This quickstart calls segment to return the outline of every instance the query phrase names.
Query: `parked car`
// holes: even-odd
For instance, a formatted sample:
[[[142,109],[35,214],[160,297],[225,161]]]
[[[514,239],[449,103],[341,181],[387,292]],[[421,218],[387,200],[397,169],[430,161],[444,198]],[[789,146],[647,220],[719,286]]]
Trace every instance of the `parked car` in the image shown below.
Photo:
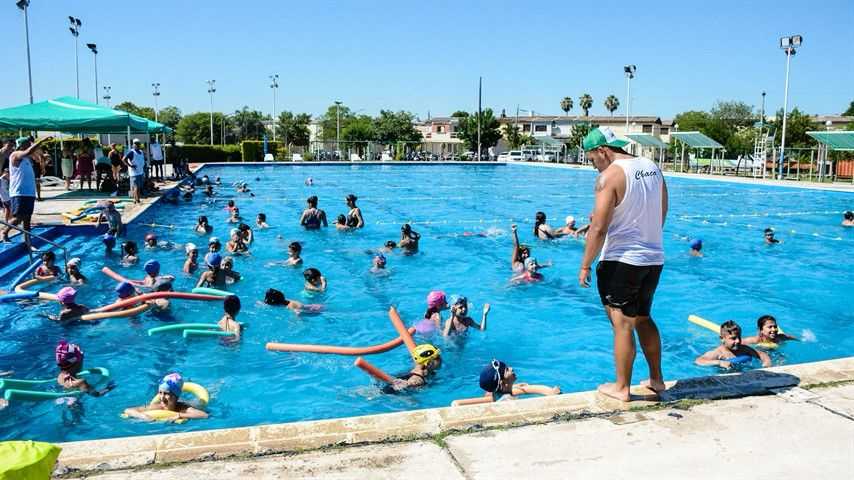
[[[525,158],[522,151],[518,150],[512,150],[500,154],[497,158],[498,161],[523,161]]]

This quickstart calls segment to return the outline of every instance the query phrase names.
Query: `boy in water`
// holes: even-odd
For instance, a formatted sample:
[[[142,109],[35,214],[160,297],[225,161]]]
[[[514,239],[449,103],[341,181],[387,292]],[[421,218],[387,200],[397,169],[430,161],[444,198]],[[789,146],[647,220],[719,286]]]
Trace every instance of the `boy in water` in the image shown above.
[[[766,228],[764,231],[764,239],[766,244],[771,245],[781,243],[781,241],[775,238],[775,232],[773,228]]]
[[[757,321],[757,336],[747,337],[742,340],[745,345],[767,343],[777,345],[784,341],[793,340],[797,340],[797,338],[788,335],[781,332],[778,326],[777,320],[772,315],[762,315]]]
[[[742,344],[741,331],[740,326],[730,319],[720,326],[720,333],[721,345],[703,354],[696,358],[695,363],[702,366],[717,366],[724,369],[730,369],[733,364],[742,363],[750,360],[756,358],[760,360],[763,367],[771,367],[771,359],[765,352],[759,351]]]
[[[224,314],[218,323],[221,330],[226,332],[230,332],[234,334],[233,338],[235,342],[239,340],[242,332],[242,325],[235,320],[241,308],[241,303],[238,297],[234,295],[229,295],[224,302]]]
[[[691,256],[696,257],[703,257],[703,253],[701,251],[703,244],[701,239],[697,238],[690,242],[690,250],[689,252]]]

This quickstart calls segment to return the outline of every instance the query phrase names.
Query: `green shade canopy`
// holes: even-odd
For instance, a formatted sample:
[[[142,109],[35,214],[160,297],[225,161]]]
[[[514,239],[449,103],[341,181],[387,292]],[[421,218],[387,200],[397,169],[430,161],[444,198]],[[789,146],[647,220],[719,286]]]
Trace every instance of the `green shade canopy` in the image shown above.
[[[629,134],[625,136],[635,142],[643,146],[658,148],[667,148],[667,144],[662,141],[658,138],[650,134]]]
[[[72,97],[62,97],[53,101],[60,101],[76,107],[85,108],[97,108],[125,115],[129,115],[133,121],[145,123],[146,127],[137,131],[132,125],[131,132],[137,133],[141,132],[148,133],[173,133],[172,129],[161,123],[127,112],[119,110],[112,110],[108,108],[88,102]],[[126,133],[127,126],[124,129],[110,132],[94,132],[97,133]]]
[[[693,148],[723,148],[723,146],[709,137],[697,131],[690,131],[688,132],[671,132],[670,135],[675,138]]]
[[[0,128],[11,130],[37,130],[58,131],[72,133],[115,133],[126,132],[129,127],[132,132],[148,132],[148,123],[139,117],[135,118],[129,113],[113,110],[70,97],[60,97],[56,99],[15,107],[0,109]]]
[[[810,132],[806,132],[809,136],[821,143],[827,145],[828,149],[840,151],[854,151],[854,131],[812,131]]]

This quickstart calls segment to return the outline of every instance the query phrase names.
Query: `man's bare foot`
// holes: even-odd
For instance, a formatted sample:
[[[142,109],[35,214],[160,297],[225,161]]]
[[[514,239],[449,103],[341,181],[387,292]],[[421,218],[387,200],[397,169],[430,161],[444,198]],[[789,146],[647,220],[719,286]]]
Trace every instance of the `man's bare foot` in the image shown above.
[[[660,393],[666,390],[665,384],[661,381],[657,381],[653,382],[652,380],[648,379],[640,382],[640,385],[656,393]]]
[[[614,383],[608,383],[597,386],[597,391],[601,394],[610,398],[623,402],[630,402],[630,394],[628,388],[624,390],[618,390]]]

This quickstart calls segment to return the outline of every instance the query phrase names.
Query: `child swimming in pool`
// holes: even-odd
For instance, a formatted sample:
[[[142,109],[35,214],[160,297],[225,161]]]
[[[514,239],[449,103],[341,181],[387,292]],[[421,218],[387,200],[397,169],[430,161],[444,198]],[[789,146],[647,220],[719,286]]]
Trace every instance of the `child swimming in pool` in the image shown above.
[[[105,254],[111,254],[116,244],[116,233],[114,230],[110,230],[101,237],[101,239],[103,244],[105,248]]]
[[[232,270],[226,270],[222,268],[222,256],[218,253],[208,253],[205,258],[205,262],[209,270],[202,273],[197,283],[196,287],[207,287],[220,288],[225,287],[227,283],[227,278],[237,282],[241,277],[239,273]]]
[[[481,323],[479,324],[473,321],[468,315],[468,305],[466,297],[460,296],[451,296],[451,315],[445,323],[443,331],[443,336],[447,336],[453,333],[461,334],[466,332],[470,328],[476,327],[483,332],[486,328],[487,320],[487,316],[490,310],[490,304],[484,304]]]
[[[771,359],[765,352],[759,351],[742,344],[741,333],[741,327],[733,321],[729,320],[720,325],[720,333],[721,345],[703,354],[696,358],[695,363],[702,366],[717,366],[724,369],[730,369],[734,363],[741,363],[756,358],[760,360],[763,367],[767,367],[771,366]]]
[[[550,387],[542,385],[530,385],[526,383],[516,383],[517,377],[513,368],[501,361],[493,359],[490,363],[482,369],[479,378],[479,386],[485,392],[483,397],[455,401],[451,405],[456,406],[486,403],[515,399],[519,395],[529,394],[552,395],[558,395],[561,391],[559,387]]]
[[[291,242],[288,247],[288,258],[286,261],[286,266],[297,266],[302,265],[303,261],[300,255],[302,250],[301,244],[297,242]]]
[[[131,240],[123,242],[121,248],[122,258],[121,263],[126,266],[132,265],[137,263],[139,259],[138,256],[138,248],[135,242]]]
[[[342,231],[348,231],[352,229],[347,223],[347,217],[341,213],[336,219],[335,226],[337,230]]]
[[[198,249],[194,243],[188,243],[185,245],[186,259],[183,266],[183,272],[190,274],[194,273],[198,267]]]
[[[197,224],[194,229],[196,233],[204,235],[212,232],[213,228],[209,223],[207,217],[203,215],[198,217]]]
[[[71,287],[63,287],[57,294],[57,299],[61,306],[60,311],[58,316],[50,316],[50,319],[63,323],[79,320],[82,315],[89,313],[89,309],[82,305],[76,303],[76,295],[77,291]]]
[[[250,226],[244,223],[240,223],[238,227],[241,237],[243,241],[247,246],[252,244],[254,240],[254,234]]]
[[[160,272],[160,265],[158,261],[154,260],[148,260],[143,267],[146,275],[143,280],[142,283],[143,286],[150,287],[154,284],[157,279]]]
[[[406,223],[401,228],[401,238],[397,245],[401,249],[404,254],[412,254],[417,253],[419,246],[419,242],[421,237],[419,233],[412,230],[411,224]]]
[[[222,247],[220,240],[216,237],[210,237],[208,244],[208,252],[211,253],[216,253],[220,251]]]
[[[423,335],[432,333],[442,328],[442,320],[441,311],[445,310],[449,308],[444,291],[431,291],[427,297],[427,309],[422,320],[416,324],[416,332]]]
[[[843,219],[841,225],[847,227],[854,227],[854,211],[848,210],[849,211],[845,211],[843,215]]]
[[[524,262],[524,270],[511,278],[511,282],[518,283],[529,283],[541,281],[544,279],[543,275],[538,271],[548,265],[540,265],[535,257],[527,257]]]
[[[231,213],[230,217],[228,221],[230,223],[239,223],[242,221],[242,217],[240,216],[240,212],[239,208],[235,206],[231,211]]]
[[[511,269],[515,272],[523,272],[525,269],[525,261],[530,255],[530,250],[528,246],[520,244],[519,242],[516,224],[512,224],[511,229],[513,237],[513,248],[511,258]]]
[[[157,236],[153,233],[147,233],[144,239],[145,247],[147,249],[155,249],[158,247]]]
[[[778,326],[777,320],[772,315],[762,315],[757,321],[757,335],[744,338],[741,342],[746,345],[766,343],[777,345],[785,341],[794,340],[798,339],[781,332]]]
[[[701,251],[703,246],[703,241],[697,237],[690,242],[690,248],[689,252],[691,256],[696,257],[700,257],[700,258],[704,256]]]
[[[61,270],[55,265],[56,255],[51,251],[41,254],[42,264],[36,268],[34,275],[36,279],[45,280],[52,280],[60,276]]]
[[[395,378],[394,383],[388,385],[383,389],[385,393],[393,393],[412,388],[425,386],[428,378],[440,368],[442,363],[441,352],[438,348],[430,344],[421,344],[416,347],[412,354],[412,358],[414,365],[412,369],[408,372]]]
[[[325,292],[327,287],[327,282],[318,269],[314,268],[306,268],[303,273],[305,281],[304,286],[305,290],[312,292]]]
[[[242,236],[237,228],[233,228],[230,233],[230,239],[225,246],[227,251],[236,255],[239,255],[248,253],[248,247],[244,242]]]
[[[269,228],[266,217],[265,213],[258,213],[257,215],[256,222],[256,226],[261,229],[264,229]]]
[[[282,291],[270,288],[265,292],[264,304],[272,306],[284,306],[291,310],[296,314],[309,313],[318,313],[322,310],[322,306],[317,304],[310,304],[306,305],[294,300],[286,298]]]
[[[371,273],[377,274],[382,273],[386,273],[386,269],[387,259],[383,254],[379,253],[374,256],[372,262],[372,267],[370,270]]]
[[[55,359],[60,371],[57,377],[57,383],[65,389],[82,391],[96,397],[101,396],[115,388],[115,382],[109,382],[105,388],[99,391],[90,386],[86,380],[76,376],[83,370],[84,354],[81,348],[75,344],[69,343],[65,340],[61,340],[55,348]]]
[[[233,340],[235,341],[240,340],[243,326],[235,320],[241,308],[241,303],[238,296],[230,295],[224,300],[224,314],[218,323],[221,330],[225,332],[230,332],[234,334]]]
[[[184,381],[181,375],[177,373],[172,373],[165,376],[158,386],[158,396],[156,401],[147,405],[125,409],[124,414],[130,417],[150,421],[155,419],[146,414],[147,411],[158,410],[166,410],[178,413],[173,421],[181,419],[200,419],[207,418],[208,414],[204,411],[191,406],[179,400],[183,387]]]
[[[82,274],[80,270],[81,260],[79,257],[74,257],[67,262],[66,268],[66,272],[68,276],[70,283],[77,285],[81,285],[87,283],[87,278]]]

